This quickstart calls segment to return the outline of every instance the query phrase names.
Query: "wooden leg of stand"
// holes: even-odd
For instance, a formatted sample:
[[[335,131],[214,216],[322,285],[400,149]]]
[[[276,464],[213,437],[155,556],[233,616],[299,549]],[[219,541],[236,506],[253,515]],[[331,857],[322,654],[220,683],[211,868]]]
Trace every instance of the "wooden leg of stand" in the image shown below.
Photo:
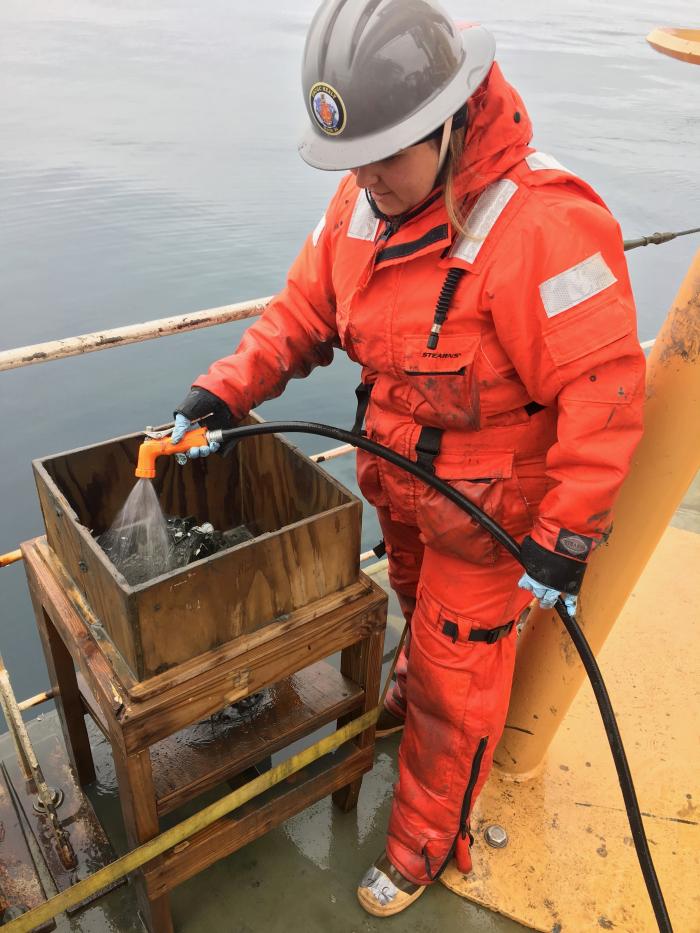
[[[378,701],[381,675],[384,629],[343,650],[341,654],[341,672],[364,688],[365,700],[363,707],[357,712],[338,719],[339,728],[356,717],[374,708]],[[339,789],[333,793],[333,803],[344,812],[348,812],[356,807],[362,783],[362,777]],[[363,748],[374,744],[375,727],[373,726],[359,735],[354,741],[357,746]]]
[[[113,739],[112,746],[119,789],[119,794],[128,843],[133,848],[159,834],[159,826],[150,757],[148,749],[133,755],[124,754],[118,741]],[[139,872],[134,878],[137,895],[144,921],[151,933],[174,933],[168,894],[149,900],[143,875]]]
[[[74,665],[70,654],[36,594],[31,592],[38,627],[52,688],[56,691],[55,701],[70,761],[80,786],[92,783],[95,779],[94,763],[85,721],[84,709],[80,697]]]

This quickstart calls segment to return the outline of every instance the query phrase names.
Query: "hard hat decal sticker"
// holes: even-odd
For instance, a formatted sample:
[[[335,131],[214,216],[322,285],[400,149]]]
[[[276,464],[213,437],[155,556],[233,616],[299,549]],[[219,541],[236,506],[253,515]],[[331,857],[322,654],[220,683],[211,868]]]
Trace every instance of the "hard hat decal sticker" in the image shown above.
[[[340,94],[332,87],[326,83],[318,82],[311,87],[310,96],[311,111],[317,124],[323,132],[329,135],[339,135],[345,127],[346,121],[346,111]]]

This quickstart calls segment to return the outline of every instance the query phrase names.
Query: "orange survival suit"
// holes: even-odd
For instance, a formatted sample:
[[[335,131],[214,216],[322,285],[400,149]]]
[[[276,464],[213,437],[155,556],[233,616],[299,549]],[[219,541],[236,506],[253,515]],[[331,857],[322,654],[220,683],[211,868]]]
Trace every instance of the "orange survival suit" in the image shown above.
[[[495,63],[483,86],[469,99],[466,145],[454,191],[466,212],[466,235],[452,230],[440,188],[397,224],[380,220],[350,174],[344,178],[324,215],[291,268],[286,286],[245,334],[236,353],[215,363],[196,383],[225,402],[236,418],[282,392],[288,380],[330,362],[339,345],[362,366],[361,402],[368,436],[421,463],[458,487],[521,542],[527,572],[538,581],[565,592],[578,593],[589,552],[609,533],[612,506],[641,433],[644,358],[636,338],[635,311],[618,224],[594,191],[549,156],[530,148],[531,125],[521,99]],[[388,705],[407,716],[386,850],[392,863],[412,882],[429,884],[455,852],[460,870],[469,871],[469,812],[486,777],[505,722],[514,662],[516,617],[533,597],[516,585],[522,568],[462,512],[416,479],[376,458],[358,451],[358,480],[366,498],[377,507],[389,558],[390,579],[411,622],[410,652]]]

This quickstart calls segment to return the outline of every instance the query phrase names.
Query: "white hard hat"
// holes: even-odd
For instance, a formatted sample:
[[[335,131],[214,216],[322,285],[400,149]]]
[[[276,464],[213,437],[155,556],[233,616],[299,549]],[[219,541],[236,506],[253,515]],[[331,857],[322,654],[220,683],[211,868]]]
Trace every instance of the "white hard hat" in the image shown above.
[[[435,0],[326,0],[316,13],[307,36],[302,65],[302,82],[310,123],[298,147],[302,158],[313,167],[328,170],[345,170],[378,161],[419,142],[447,121],[465,102],[486,78],[495,56],[495,38],[484,28],[476,24],[460,29]]]

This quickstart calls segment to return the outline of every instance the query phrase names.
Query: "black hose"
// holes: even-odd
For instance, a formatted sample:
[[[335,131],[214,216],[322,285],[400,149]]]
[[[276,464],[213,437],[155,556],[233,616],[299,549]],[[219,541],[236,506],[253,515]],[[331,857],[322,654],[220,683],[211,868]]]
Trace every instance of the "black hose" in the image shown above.
[[[672,928],[647,841],[631,773],[609,696],[600,670],[593,652],[575,618],[571,618],[560,596],[555,607],[578,652],[592,686],[599,708],[615,764],[638,859],[659,929],[663,933],[672,933]],[[382,458],[411,474],[438,491],[469,515],[485,529],[522,565],[519,545],[501,526],[450,485],[414,462],[386,447],[355,433],[327,425],[309,422],[268,422],[260,424],[246,425],[220,432],[224,440],[237,440],[247,437],[275,433],[307,433],[326,437],[357,447]]]

